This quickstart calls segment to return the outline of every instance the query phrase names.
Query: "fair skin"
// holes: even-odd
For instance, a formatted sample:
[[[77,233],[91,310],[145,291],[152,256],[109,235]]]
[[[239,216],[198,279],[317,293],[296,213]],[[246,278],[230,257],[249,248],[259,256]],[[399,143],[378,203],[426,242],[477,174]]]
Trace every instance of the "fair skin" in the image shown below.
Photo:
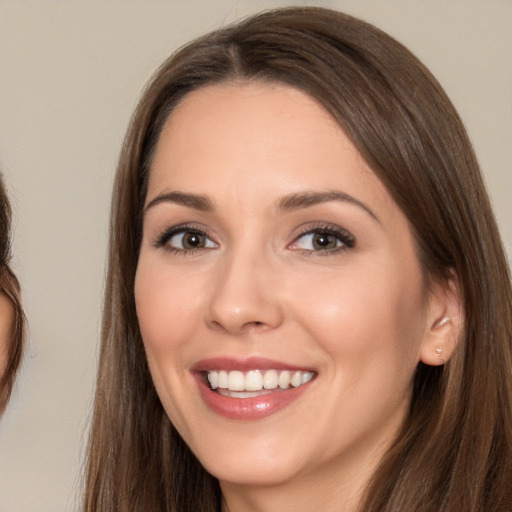
[[[418,362],[442,364],[435,351],[445,340],[451,322],[442,322],[452,308],[442,288],[427,295],[407,219],[332,117],[310,97],[288,86],[258,83],[231,83],[205,87],[187,95],[168,120],[159,139],[149,178],[141,248],[135,284],[137,313],[152,376],[162,404],[180,434],[208,471],[220,480],[225,511],[250,512],[354,511],[366,483],[399,429],[410,403],[413,375]],[[280,391],[272,388],[269,394],[225,391],[223,397],[206,383],[208,373],[235,370],[263,375],[269,368],[306,377],[300,386]],[[443,361],[449,357],[452,345],[444,344]]]

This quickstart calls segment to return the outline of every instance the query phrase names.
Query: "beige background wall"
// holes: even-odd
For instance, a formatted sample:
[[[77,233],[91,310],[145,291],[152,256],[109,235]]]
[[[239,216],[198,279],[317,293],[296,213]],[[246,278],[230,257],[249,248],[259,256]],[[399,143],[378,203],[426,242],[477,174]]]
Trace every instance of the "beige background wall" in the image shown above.
[[[156,67],[172,50],[192,37],[260,9],[288,4],[282,1],[239,0],[97,1],[49,0],[0,0],[0,164],[14,199],[16,228],[14,265],[22,281],[30,331],[29,348],[21,378],[9,408],[0,425],[0,510],[7,512],[54,512],[78,510],[79,476],[92,393],[99,332],[110,188],[118,151],[130,115],[142,86]],[[508,251],[512,255],[512,0],[334,0],[307,3],[334,7],[359,16],[390,32],[424,60],[448,91],[466,123],[483,167]]]

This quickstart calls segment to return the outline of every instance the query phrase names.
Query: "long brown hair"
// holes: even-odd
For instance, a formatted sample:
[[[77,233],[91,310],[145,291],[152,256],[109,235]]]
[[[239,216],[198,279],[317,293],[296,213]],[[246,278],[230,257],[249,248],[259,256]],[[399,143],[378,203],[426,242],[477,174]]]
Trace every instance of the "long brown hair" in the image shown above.
[[[152,157],[162,126],[178,102],[193,89],[224,81],[267,81],[287,84],[305,91],[323,105],[339,123],[408,218],[417,243],[418,255],[426,277],[432,281],[457,276],[466,321],[464,333],[455,354],[443,368],[418,365],[411,408],[401,431],[368,486],[361,508],[363,512],[500,512],[512,510],[512,293],[508,266],[474,152],[455,109],[434,77],[408,50],[375,27],[344,14],[320,8],[289,8],[266,12],[200,38],[178,51],[159,69],[145,91],[130,124],[120,158],[113,196],[110,246],[101,353],[86,478],[85,511],[113,510],[154,512],[219,511],[221,498],[217,481],[204,470],[173,428],[159,401],[149,373],[136,317],[133,289],[142,229],[142,209]]]
[[[0,176],[0,293],[7,297],[14,311],[14,317],[9,338],[7,342],[5,364],[0,370],[0,415],[4,410],[11,395],[16,374],[21,363],[24,343],[24,315],[20,295],[20,287],[17,279],[9,265],[11,257],[11,221],[12,211],[3,182]]]

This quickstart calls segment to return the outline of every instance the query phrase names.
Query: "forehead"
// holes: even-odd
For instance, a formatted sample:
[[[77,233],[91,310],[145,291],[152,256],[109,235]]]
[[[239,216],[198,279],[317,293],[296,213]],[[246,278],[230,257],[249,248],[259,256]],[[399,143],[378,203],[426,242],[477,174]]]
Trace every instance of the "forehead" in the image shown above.
[[[152,174],[158,174],[159,170],[176,171],[178,166],[187,166],[187,161],[194,165],[207,155],[213,167],[213,158],[218,158],[226,163],[238,159],[240,172],[248,171],[253,161],[260,165],[283,166],[286,159],[294,155],[305,163],[321,160],[323,155],[344,154],[344,160],[350,157],[351,162],[358,167],[362,179],[375,176],[333,117],[314,99],[298,89],[281,84],[262,82],[226,83],[204,87],[190,93],[178,104],[166,122],[160,135],[152,168]],[[320,174],[322,169],[316,167],[310,171]],[[296,179],[300,173],[297,167]]]

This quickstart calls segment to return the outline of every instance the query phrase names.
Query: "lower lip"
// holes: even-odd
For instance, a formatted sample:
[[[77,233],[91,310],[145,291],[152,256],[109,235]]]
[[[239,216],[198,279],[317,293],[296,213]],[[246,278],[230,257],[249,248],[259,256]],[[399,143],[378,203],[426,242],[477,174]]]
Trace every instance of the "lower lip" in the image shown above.
[[[255,420],[262,419],[276,413],[289,405],[300,397],[307,389],[312,381],[295,388],[284,391],[276,391],[256,397],[244,398],[238,398],[221,395],[214,391],[205,383],[202,375],[196,374],[196,379],[202,399],[211,410],[220,415],[230,419],[243,420]]]

